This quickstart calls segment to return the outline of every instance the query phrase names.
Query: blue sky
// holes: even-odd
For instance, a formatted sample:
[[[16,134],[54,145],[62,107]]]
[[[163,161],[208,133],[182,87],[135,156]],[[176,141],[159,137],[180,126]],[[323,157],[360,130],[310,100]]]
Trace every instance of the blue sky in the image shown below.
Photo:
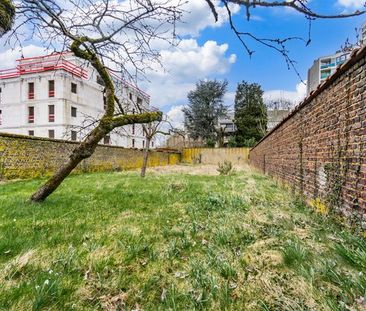
[[[169,47],[165,45],[157,46],[160,51],[164,69],[148,73],[149,81],[141,82],[138,86],[151,94],[151,104],[159,108],[169,115],[173,122],[177,125],[184,119],[181,110],[187,100],[187,92],[195,88],[195,82],[200,79],[227,79],[229,83],[229,89],[225,101],[229,105],[233,104],[237,83],[243,80],[259,83],[265,92],[265,96],[270,97],[282,96],[298,102],[304,95],[305,88],[293,70],[288,70],[283,57],[274,51],[251,41],[246,42],[255,52],[251,59],[229,27],[224,9],[219,9],[219,23],[214,23],[213,17],[204,0],[189,0],[185,6],[186,11],[191,12],[184,14],[183,19],[184,23],[178,25],[178,33],[183,40],[178,47]],[[358,17],[330,20],[315,20],[312,24],[312,42],[307,48],[303,42],[294,42],[289,45],[291,57],[297,61],[297,68],[302,78],[306,81],[308,69],[316,58],[333,53],[348,39],[355,41],[355,27],[359,27],[366,19],[366,15]],[[244,12],[237,6],[232,8],[234,15],[234,19],[239,29],[252,33],[259,37],[270,38],[296,36],[307,38],[308,24],[304,16],[289,9],[274,9],[262,8],[251,10],[252,18],[249,22],[245,20]],[[365,0],[309,0],[310,7],[320,13],[338,13],[351,11],[364,8]],[[11,67],[20,53],[12,51],[6,47],[0,47],[0,61],[1,67]],[[31,41],[24,44],[23,55],[27,57],[43,54],[44,50],[40,42]],[[120,3],[127,0],[114,0]]]
[[[235,55],[235,62],[227,64],[227,68],[223,73],[213,70],[203,77],[198,71],[196,78],[210,78],[227,79],[229,83],[229,90],[226,100],[226,104],[232,104],[237,83],[243,80],[259,83],[265,92],[265,96],[270,97],[282,96],[297,102],[302,99],[306,88],[293,70],[288,70],[283,57],[274,51],[252,41],[246,41],[251,49],[255,51],[254,55],[250,58],[226,22],[219,27],[213,27],[209,25],[200,32],[195,38],[201,47],[209,40],[215,41],[219,45],[228,44],[225,56],[221,56],[222,61],[230,55]],[[341,47],[348,38],[351,42],[355,42],[356,38],[355,28],[360,26],[366,19],[366,15],[344,19],[319,19],[312,22],[311,43],[308,47],[303,42],[297,41],[288,45],[291,57],[297,61],[297,69],[303,79],[307,80],[307,71],[315,59],[321,56],[333,53]],[[308,33],[308,23],[304,16],[289,9],[275,9],[262,8],[252,10],[252,19],[248,22],[245,18],[242,9],[235,14],[234,18],[239,29],[252,33],[259,37],[267,38],[297,36],[307,39]],[[313,0],[309,2],[309,6],[318,12],[332,14],[350,12],[364,7],[366,1],[360,0],[340,0],[336,1],[324,0]],[[186,103],[186,98],[177,98],[173,104],[163,105],[163,109],[169,113],[170,117],[178,122],[182,122],[181,106]]]

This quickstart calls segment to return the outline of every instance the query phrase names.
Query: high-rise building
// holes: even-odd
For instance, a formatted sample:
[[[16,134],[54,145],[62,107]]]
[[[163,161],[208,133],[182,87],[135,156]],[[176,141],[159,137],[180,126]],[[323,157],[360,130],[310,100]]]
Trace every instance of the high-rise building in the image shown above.
[[[16,68],[0,71],[0,132],[78,141],[93,127],[93,122],[101,117],[104,112],[103,82],[92,67],[70,53],[56,53],[46,56],[18,59]],[[117,95],[125,110],[133,114],[136,104],[145,109],[149,108],[149,96],[138,88],[113,75]],[[113,132],[104,138],[101,143],[118,146],[141,148],[146,144],[141,125],[136,124],[123,127],[117,132]]]
[[[309,95],[312,91],[316,89],[319,84],[320,84],[336,71],[337,67],[344,63],[348,59],[349,59],[353,48],[348,48],[331,55],[321,57],[314,61],[313,66],[308,70],[307,87],[307,94]]]
[[[360,30],[359,36],[360,44],[362,45],[366,45],[366,21],[361,25]]]
[[[307,96],[314,90],[325,80],[336,71],[337,67],[344,63],[344,62],[350,58],[352,51],[360,45],[366,45],[366,21],[360,26],[359,35],[359,40],[358,44],[350,46],[338,51],[334,54],[327,56],[321,57],[314,61],[313,66],[308,70],[307,89]]]

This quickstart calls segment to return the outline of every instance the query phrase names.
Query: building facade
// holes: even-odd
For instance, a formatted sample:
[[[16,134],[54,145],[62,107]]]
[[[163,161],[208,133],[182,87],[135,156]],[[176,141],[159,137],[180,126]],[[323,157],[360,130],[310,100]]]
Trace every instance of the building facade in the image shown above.
[[[336,71],[337,67],[344,63],[345,61],[349,59],[352,51],[352,48],[346,49],[342,51],[338,51],[338,52],[332,55],[321,57],[315,60],[312,66],[308,71],[307,86],[307,93],[308,95],[317,88],[319,84],[320,84]]]
[[[0,132],[78,141],[82,139],[104,112],[104,101],[102,81],[93,68],[82,60],[77,58],[71,53],[57,53],[40,57],[17,59],[17,68],[0,71]],[[136,104],[145,109],[149,108],[149,96],[145,93],[132,85],[113,75],[116,88],[116,93],[125,110],[133,114]],[[100,143],[104,144],[127,147],[144,148],[145,142],[142,126],[137,124],[123,127],[105,137]]]
[[[308,95],[317,88],[319,84],[323,83],[326,79],[336,71],[337,67],[342,64],[351,57],[352,51],[357,48],[366,44],[366,21],[359,27],[358,43],[345,48],[340,51],[338,51],[334,54],[318,58],[319,59],[315,60],[312,66],[308,71],[307,88],[307,95]]]
[[[366,45],[366,21],[361,25],[360,30],[359,36],[360,44],[362,45]]]

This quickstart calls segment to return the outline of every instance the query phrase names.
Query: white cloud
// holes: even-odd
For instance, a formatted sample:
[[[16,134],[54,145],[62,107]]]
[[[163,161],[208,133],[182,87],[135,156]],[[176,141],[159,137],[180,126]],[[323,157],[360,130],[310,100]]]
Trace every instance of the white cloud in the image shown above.
[[[156,72],[152,72],[152,75],[165,76],[169,75],[176,79],[185,80],[191,78],[193,75],[203,77],[213,72],[219,74],[223,74],[227,72],[231,64],[235,63],[236,59],[236,55],[232,54],[227,57],[225,55],[228,49],[228,44],[219,45],[214,41],[206,41],[203,46],[199,46],[196,40],[192,39],[188,39],[182,41],[178,47],[167,50],[163,50],[160,52],[161,56],[161,61],[165,69],[165,71],[157,69]]]
[[[174,104],[181,104],[185,102],[188,91],[193,89],[196,82],[200,79],[213,77],[217,77],[226,73],[230,70],[231,66],[236,60],[236,54],[227,55],[228,45],[226,44],[219,45],[214,41],[208,41],[201,46],[193,39],[188,39],[182,41],[178,47],[164,50],[161,51],[161,61],[165,70],[155,66],[155,70],[148,73],[148,77],[151,83],[143,83],[139,85],[151,95],[151,102],[153,106],[162,107]]]
[[[169,110],[167,114],[168,120],[174,128],[176,128],[183,129],[184,125],[184,114],[182,110],[185,107],[182,105],[177,105],[179,106],[174,106]]]
[[[33,45],[29,45],[22,48],[18,47],[13,49],[4,50],[6,51],[0,53],[0,59],[1,69],[12,68],[10,67],[15,67],[17,58],[18,60],[23,54],[25,58],[26,57],[33,57],[42,55],[47,54],[47,50],[44,48],[37,46]]]
[[[285,99],[294,103],[295,105],[299,103],[305,98],[307,89],[306,84],[305,84],[301,82],[296,85],[296,90],[294,91],[280,90],[271,90],[265,91],[263,96],[265,100],[281,99]]]
[[[212,13],[206,1],[204,0],[190,0],[182,7],[185,12],[182,18],[182,23],[179,23],[177,27],[177,33],[182,36],[186,35],[190,35],[195,37],[199,35],[202,30],[208,27],[219,27],[228,21],[228,15],[225,7],[219,5],[221,1],[217,0],[212,1],[216,5],[216,9],[218,14],[218,20],[216,23]],[[240,6],[235,4],[231,4],[229,5],[232,15],[237,14],[240,10]]]
[[[338,4],[347,8],[361,8],[365,6],[365,0],[338,0]]]

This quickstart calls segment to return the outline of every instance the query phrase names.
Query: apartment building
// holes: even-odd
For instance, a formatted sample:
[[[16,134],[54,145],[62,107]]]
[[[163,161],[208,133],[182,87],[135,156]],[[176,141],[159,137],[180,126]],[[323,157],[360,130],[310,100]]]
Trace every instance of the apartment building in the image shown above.
[[[349,59],[353,48],[350,48],[339,51],[332,55],[321,57],[314,61],[312,67],[308,70],[307,87],[307,94],[309,95],[312,91],[316,89],[319,84],[320,84],[336,71],[337,67],[344,63],[345,61]]]
[[[366,21],[359,27],[359,33],[358,44],[343,49],[338,51],[334,54],[318,58],[319,59],[315,60],[312,66],[308,71],[307,88],[307,96],[314,90],[325,80],[336,71],[337,67],[344,63],[345,61],[349,59],[353,50],[358,47],[366,44]]]
[[[361,25],[359,35],[360,44],[362,45],[366,45],[366,21]]]
[[[18,59],[16,68],[0,71],[0,132],[78,141],[82,140],[85,135],[94,125],[96,120],[102,116],[105,110],[102,81],[93,68],[82,60],[68,52],[66,53],[59,53],[38,57]],[[136,103],[145,109],[149,108],[149,96],[139,89],[114,75],[113,76],[117,95],[125,110],[130,113],[134,113]],[[117,146],[143,148],[145,144],[145,140],[141,125],[136,124],[123,127],[117,131],[105,137],[100,143]]]

